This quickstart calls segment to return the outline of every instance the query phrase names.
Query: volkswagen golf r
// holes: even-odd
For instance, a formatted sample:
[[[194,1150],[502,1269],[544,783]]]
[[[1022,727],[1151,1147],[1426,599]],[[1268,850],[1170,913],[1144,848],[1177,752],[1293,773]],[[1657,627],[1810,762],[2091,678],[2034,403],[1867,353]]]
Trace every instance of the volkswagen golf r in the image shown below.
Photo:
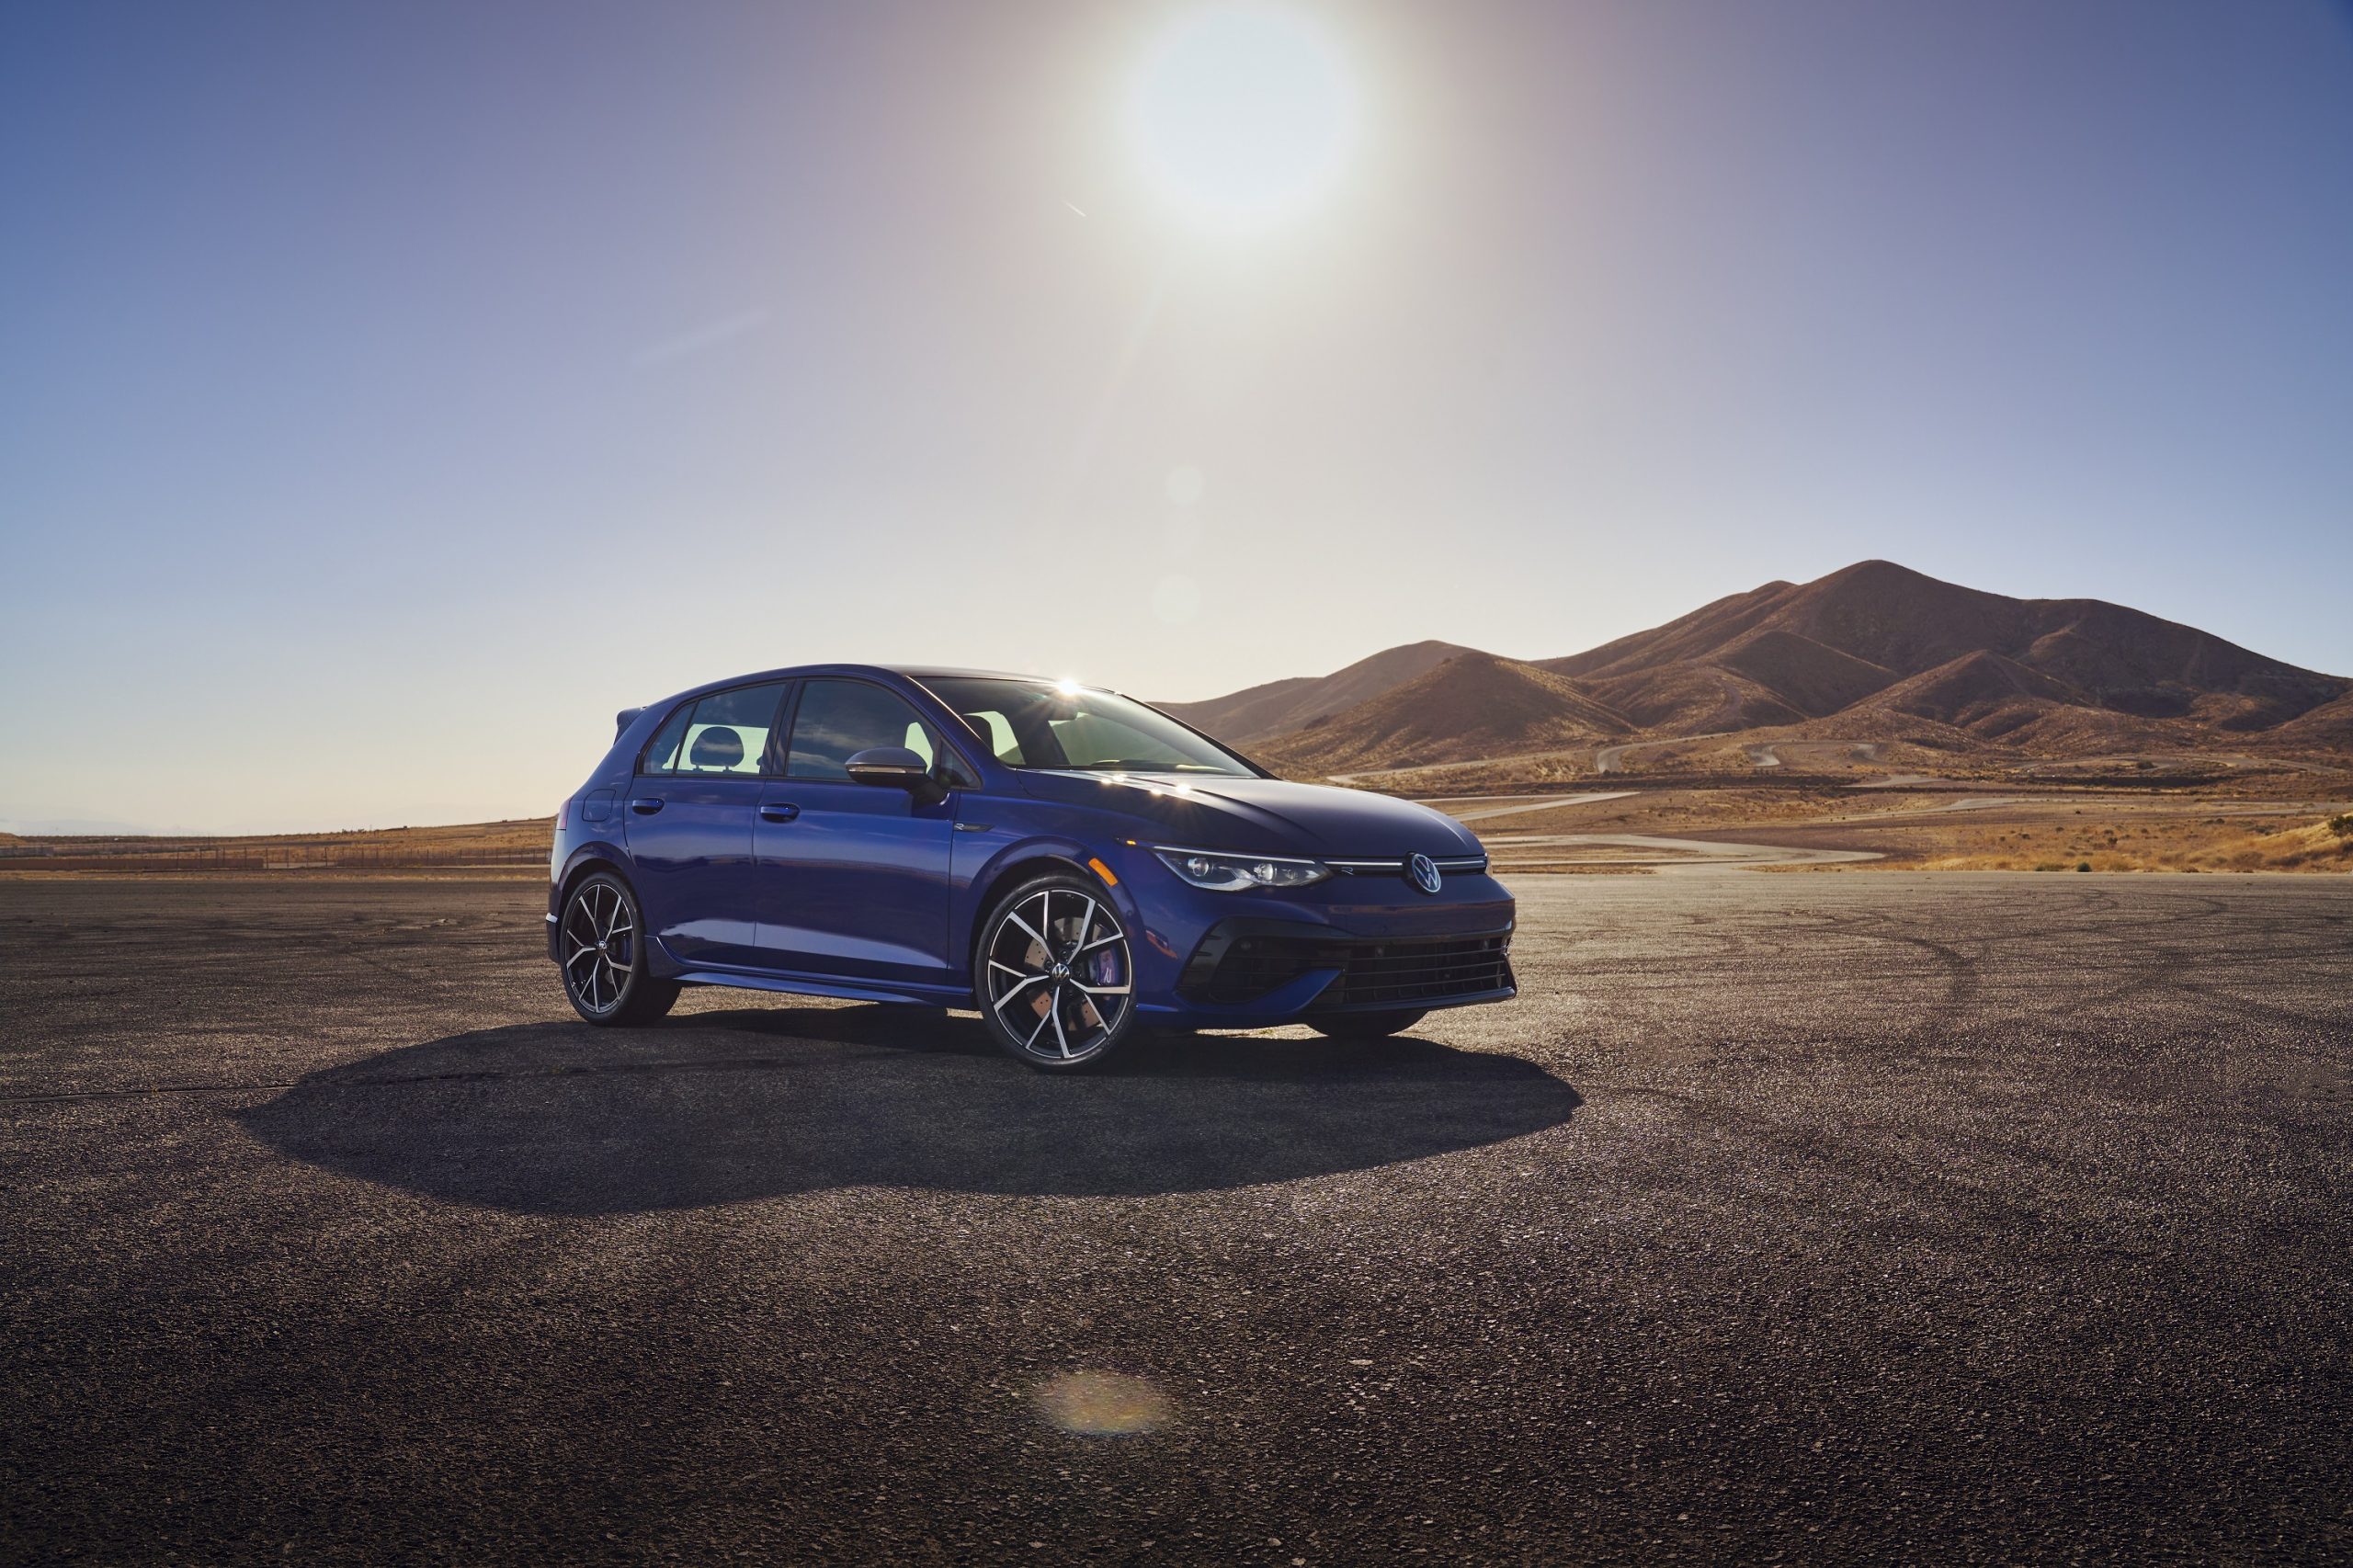
[[[1508,957],[1516,907],[1467,828],[1427,807],[1361,791],[1285,781],[1163,712],[1114,693],[1045,679],[939,669],[826,665],[718,682],[619,717],[616,744],[558,815],[551,867],[548,943],[574,1009],[593,1024],[647,1021],[665,1014],[688,983],[977,1009],[1000,1046],[1032,1067],[1063,1071],[1100,1062],[1140,1028],[1248,1028],[1299,1021],[1335,1037],[1386,1035],[1410,1027],[1430,1008],[1503,1001],[1517,994]]]

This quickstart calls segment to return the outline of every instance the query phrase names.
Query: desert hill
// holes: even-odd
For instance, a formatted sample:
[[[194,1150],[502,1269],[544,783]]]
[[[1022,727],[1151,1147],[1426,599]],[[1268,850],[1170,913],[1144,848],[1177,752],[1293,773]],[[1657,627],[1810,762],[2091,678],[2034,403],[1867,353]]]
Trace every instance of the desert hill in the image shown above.
[[[1626,738],[1637,729],[1624,715],[1594,699],[1574,682],[1533,665],[1466,650],[1395,688],[1328,717],[1314,720],[1276,742],[1283,759],[1291,766],[1328,772],[1354,766],[1382,766],[1559,748]]]
[[[1198,728],[1236,744],[1289,732],[1396,689],[1451,658],[1476,651],[1438,641],[1426,641],[1386,650],[1322,677],[1291,677],[1247,688],[1222,698],[1193,702],[1163,702],[1155,705]]]
[[[1296,679],[1173,709],[1207,731],[1295,768],[1325,769],[1491,756],[1640,736],[1728,735],[1795,727],[1813,735],[1845,725],[1860,740],[1927,730],[1940,749],[1983,745],[2054,756],[2126,745],[2195,747],[2266,736],[2292,748],[2353,747],[2353,682],[2277,662],[2193,628],[2098,599],[2018,599],[1942,582],[1889,562],[1869,560],[1806,584],[1776,582],[1715,601],[1673,621],[1574,655],[1524,663],[1436,642],[1392,649],[1320,680]]]

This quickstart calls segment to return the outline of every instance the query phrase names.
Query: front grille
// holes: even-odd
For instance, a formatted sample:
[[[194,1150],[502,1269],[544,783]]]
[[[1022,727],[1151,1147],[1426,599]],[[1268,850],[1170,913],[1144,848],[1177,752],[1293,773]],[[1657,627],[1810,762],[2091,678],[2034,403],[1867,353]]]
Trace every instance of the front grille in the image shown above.
[[[1272,934],[1234,934],[1231,940],[1209,937],[1188,965],[1179,990],[1197,1000],[1223,1004],[1247,1003],[1263,997],[1313,971],[1339,970],[1339,974],[1313,1003],[1315,1008],[1409,1004],[1478,994],[1512,987],[1506,934],[1394,941],[1320,938]]]
[[[1318,1007],[1430,1001],[1502,989],[1513,983],[1503,936],[1469,938],[1357,945],[1350,949],[1343,973],[1318,999]]]

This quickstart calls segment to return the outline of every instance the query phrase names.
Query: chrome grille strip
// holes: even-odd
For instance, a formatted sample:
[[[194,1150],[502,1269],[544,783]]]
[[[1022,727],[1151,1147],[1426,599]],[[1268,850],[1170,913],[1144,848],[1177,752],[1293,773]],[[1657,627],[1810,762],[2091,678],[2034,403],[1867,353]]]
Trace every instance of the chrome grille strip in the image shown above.
[[[1326,859],[1321,862],[1337,872],[1349,875],[1404,875],[1404,859]],[[1487,857],[1432,858],[1434,863],[1441,872],[1461,872],[1484,870],[1488,865]]]

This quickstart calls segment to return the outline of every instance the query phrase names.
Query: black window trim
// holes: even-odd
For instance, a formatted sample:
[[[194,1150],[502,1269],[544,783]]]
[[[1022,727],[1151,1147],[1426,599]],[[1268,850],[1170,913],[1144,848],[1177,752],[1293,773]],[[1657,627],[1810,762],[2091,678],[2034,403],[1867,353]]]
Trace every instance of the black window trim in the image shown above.
[[[632,766],[632,778],[765,779],[782,777],[779,741],[795,706],[801,677],[788,676],[773,682],[764,678],[703,691],[679,702],[665,714],[638,753]],[[647,755],[672,721],[707,700],[772,684],[779,686],[779,695],[756,774],[686,771],[648,772]],[[771,761],[779,771],[771,774]]]
[[[818,681],[834,681],[870,686],[899,699],[931,731],[941,756],[954,757],[960,778],[941,781],[951,788],[980,789],[983,776],[943,724],[923,713],[919,704],[910,699],[907,693],[881,681],[857,675],[822,673],[795,678],[786,724],[777,732],[782,738],[777,751],[778,778],[806,784],[838,784],[845,780],[815,778],[795,778],[789,773],[791,725],[797,723],[800,699],[807,685]],[[933,701],[945,708],[934,695]],[[927,697],[933,695],[919,686]]]

